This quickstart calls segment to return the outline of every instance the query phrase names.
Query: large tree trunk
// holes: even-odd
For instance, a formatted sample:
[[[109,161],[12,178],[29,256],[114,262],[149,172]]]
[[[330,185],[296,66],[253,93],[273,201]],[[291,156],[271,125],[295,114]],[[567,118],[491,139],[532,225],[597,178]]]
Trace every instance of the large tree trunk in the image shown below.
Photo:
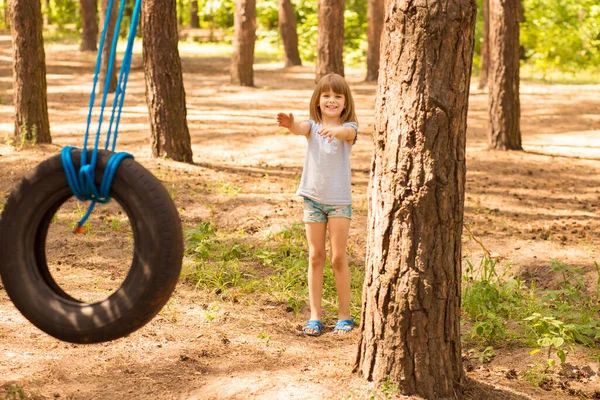
[[[388,0],[382,44],[381,66],[376,104],[376,119],[374,135],[374,153],[369,186],[369,220],[361,331],[355,369],[361,377],[378,382],[388,379],[396,383],[404,395],[418,395],[428,399],[456,399],[464,376],[461,359],[460,314],[461,270],[461,240],[464,210],[466,125],[476,12],[475,0],[431,0],[425,3]]]
[[[9,0],[8,4],[13,46],[13,80],[15,115],[15,125],[14,136],[19,141],[27,140],[42,143],[51,143],[47,104],[47,89],[45,56],[42,33],[42,21],[41,4],[39,0]]]
[[[296,66],[302,65],[298,50],[298,41],[296,21],[294,7],[290,0],[278,0],[279,5],[278,12],[278,20],[280,33],[283,44],[285,56],[285,67]]]
[[[115,28],[119,5],[117,1],[114,1],[109,18],[109,23],[103,50],[102,51],[102,61],[100,73],[100,87],[102,92],[104,91],[106,79],[109,79],[108,93],[114,93],[116,89],[117,79],[117,53],[115,56],[114,66],[112,71],[108,71],[108,67],[110,58],[110,50],[115,32]],[[105,20],[107,18],[108,0],[101,0],[101,8],[100,25],[104,30]],[[110,76],[106,75],[110,72]]]
[[[178,51],[178,37],[176,13],[176,3],[171,0],[143,0],[142,5],[143,54],[143,60],[146,82],[146,96],[150,117],[152,154],[156,157],[168,157],[176,161],[192,163],[193,159],[190,136],[186,118],[187,113],[180,57]]]
[[[196,0],[192,0],[190,3],[190,27],[193,28],[199,28],[200,26],[200,22],[198,12],[198,1]]]
[[[318,27],[317,48],[316,71],[316,81],[318,81],[324,76],[330,73],[336,73],[344,77],[343,51],[344,35],[344,20],[345,2],[342,0],[319,0],[318,7]]]
[[[488,83],[489,87],[489,94],[490,148],[505,150],[522,150],[520,126],[519,73],[519,49],[518,0],[490,0],[490,58]]]
[[[97,51],[98,32],[97,11],[97,4],[96,0],[80,0],[82,27],[82,37],[80,45],[80,51]]]
[[[367,54],[367,75],[365,80],[369,82],[375,82],[378,80],[380,56],[381,32],[382,32],[384,15],[384,0],[368,0],[367,21],[367,37],[368,41]]]
[[[489,0],[482,0],[483,20],[482,39],[481,54],[480,52],[481,60],[481,65],[480,78],[478,88],[483,89],[487,87],[488,81],[489,59]]]
[[[256,0],[237,0],[236,5],[234,19],[234,34],[233,51],[231,67],[231,83],[236,85],[247,86],[254,86],[253,76],[254,51],[256,36],[255,37],[256,27]]]

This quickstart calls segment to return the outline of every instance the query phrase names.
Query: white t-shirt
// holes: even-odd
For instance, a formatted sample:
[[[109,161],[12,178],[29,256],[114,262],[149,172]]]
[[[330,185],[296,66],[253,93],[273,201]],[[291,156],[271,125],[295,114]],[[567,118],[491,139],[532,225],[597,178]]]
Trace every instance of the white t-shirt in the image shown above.
[[[341,126],[354,128],[357,134],[352,145],[346,140],[341,141],[335,138],[328,144],[329,138],[321,137],[317,132],[322,128],[322,124],[309,120],[310,126],[310,134],[308,138],[308,144],[305,161],[300,184],[296,194],[313,200],[320,203],[330,205],[347,205],[352,203],[351,190],[351,179],[350,154],[352,146],[356,142],[358,135],[358,125],[354,122],[346,122]]]

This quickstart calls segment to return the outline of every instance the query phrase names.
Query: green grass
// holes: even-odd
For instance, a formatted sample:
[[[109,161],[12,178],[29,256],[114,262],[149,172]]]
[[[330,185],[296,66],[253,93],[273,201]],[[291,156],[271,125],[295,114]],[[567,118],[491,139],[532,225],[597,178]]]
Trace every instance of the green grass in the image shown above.
[[[596,68],[589,68],[576,72],[568,72],[552,69],[542,71],[530,65],[523,65],[520,69],[520,76],[521,80],[534,82],[555,84],[574,85],[600,84],[600,69]]]
[[[565,347],[578,344],[594,348],[600,337],[600,266],[596,265],[598,276],[597,287],[589,294],[582,278],[583,271],[556,260],[551,260],[547,269],[562,279],[554,287],[542,290],[536,287],[535,281],[527,282],[517,275],[511,275],[511,265],[502,266],[503,273],[499,275],[497,262],[482,245],[484,255],[477,266],[466,258],[463,270],[462,305],[463,318],[472,326],[465,336],[467,343],[475,347],[470,351],[480,359],[489,362],[495,355],[494,348],[514,344],[544,352],[551,365],[556,358],[565,363]],[[307,286],[308,254],[303,225],[298,223],[292,225],[282,232],[257,242],[240,233],[220,233],[207,221],[186,232],[187,247],[184,277],[189,282],[222,298],[236,301],[247,296],[258,295],[269,301],[280,303],[296,313],[307,310],[308,292]],[[350,248],[349,261],[351,272],[351,313],[356,317],[360,317],[362,288],[364,273],[361,260],[355,259]],[[337,312],[337,294],[331,264],[327,261],[324,276],[322,301],[325,319],[334,319]]]
[[[222,234],[216,231],[210,223],[204,222],[186,232],[187,251],[184,276],[187,281],[225,299],[237,299],[242,295],[259,294],[267,297],[267,300],[276,302],[286,306],[290,310],[298,313],[306,307],[308,295],[307,280],[308,258],[303,224],[294,224],[282,232],[270,236],[260,243],[245,243],[239,240],[232,234]],[[327,262],[324,272],[323,297],[322,301],[325,318],[334,318],[337,313],[337,294],[331,265]],[[352,279],[351,313],[357,317],[360,315],[361,297],[361,289],[364,273],[358,268],[355,259],[349,257]]]

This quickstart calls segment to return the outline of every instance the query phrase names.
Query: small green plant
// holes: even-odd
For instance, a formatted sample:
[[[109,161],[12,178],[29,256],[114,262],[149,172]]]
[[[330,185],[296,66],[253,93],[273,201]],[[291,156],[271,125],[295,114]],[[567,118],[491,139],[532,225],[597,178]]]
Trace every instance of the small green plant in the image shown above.
[[[551,358],[552,351],[556,349],[556,354],[563,365],[566,361],[566,354],[561,347],[567,341],[571,343],[575,341],[575,325],[562,322],[551,316],[544,316],[538,313],[535,313],[523,320],[530,322],[529,328],[538,338],[536,343],[540,347],[530,352],[530,355],[535,354],[544,348],[547,349],[547,363],[549,368],[555,367],[555,360]]]
[[[36,124],[33,124],[30,128],[26,120],[24,120],[20,126],[18,132],[19,148],[23,149],[28,142],[33,145],[37,144],[38,138],[38,128]],[[7,137],[7,144],[12,145],[13,142]]]
[[[112,230],[117,231],[119,231],[121,228],[121,223],[119,219],[115,217],[111,218],[110,222]]]
[[[533,367],[523,371],[523,377],[531,384],[535,386],[541,387],[542,386],[550,381],[550,377],[548,373],[548,366],[540,363],[536,362]]]
[[[6,389],[5,395],[5,399],[8,400],[24,400],[25,398],[25,394],[23,390],[19,385],[15,384],[10,384]]]
[[[469,349],[467,352],[469,356],[469,358],[476,358],[478,359],[480,363],[488,363],[492,361],[495,357],[496,355],[495,349],[491,346],[487,346],[483,351],[479,352],[479,350],[475,348]]]
[[[220,181],[219,184],[221,193],[225,195],[232,196],[236,196],[241,192],[241,188],[233,185],[231,183],[227,182]]]
[[[38,139],[38,130],[37,125],[34,124],[31,129],[31,144],[34,145],[37,143]]]
[[[594,304],[600,304],[600,266],[597,261],[594,261],[594,265],[596,270],[597,275],[597,279],[595,291]]]
[[[258,336],[259,339],[265,340],[267,348],[269,345],[269,341],[270,343],[271,338],[268,332],[266,331],[262,331]]]
[[[381,382],[379,387],[382,394],[385,398],[386,399],[391,399],[396,397],[400,394],[401,394],[399,386],[397,383],[392,381],[389,375],[388,375],[383,382]]]

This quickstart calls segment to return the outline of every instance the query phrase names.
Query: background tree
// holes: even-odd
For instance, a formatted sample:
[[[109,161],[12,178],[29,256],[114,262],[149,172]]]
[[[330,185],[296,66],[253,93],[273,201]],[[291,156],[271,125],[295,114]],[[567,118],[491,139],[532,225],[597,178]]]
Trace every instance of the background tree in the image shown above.
[[[361,331],[355,369],[364,378],[378,382],[388,379],[396,383],[404,395],[417,395],[429,399],[455,399],[463,379],[460,327],[461,259],[461,241],[464,209],[466,124],[476,15],[475,0],[432,0],[421,6],[401,0],[389,0],[384,31],[374,134],[374,161],[371,168],[369,190],[369,222]]]
[[[13,78],[15,117],[15,126],[14,135],[20,141],[27,140],[42,143],[51,143],[47,104],[47,89],[45,56],[42,33],[42,21],[41,4],[39,0],[9,0],[8,4],[13,47]]]
[[[200,22],[198,12],[198,2],[197,0],[194,0],[190,1],[190,27],[193,28],[199,28],[200,26]]]
[[[298,50],[298,39],[296,23],[296,19],[294,7],[290,0],[278,0],[278,21],[279,29],[284,48],[285,60],[285,65],[286,67],[302,65]]]
[[[489,77],[488,81],[489,91],[488,111],[490,124],[489,137],[490,148],[504,150],[522,150],[520,126],[519,71],[519,47],[518,0],[490,0],[490,52]]]
[[[335,73],[344,76],[343,52],[344,38],[344,18],[345,2],[342,0],[319,0],[318,7],[318,29],[317,48],[316,71],[316,82],[329,73]]]
[[[489,58],[489,0],[482,0],[482,6],[483,16],[482,25],[481,56],[481,61],[480,78],[478,86],[479,89],[483,89],[487,86],[488,80]]]
[[[367,23],[367,70],[366,81],[374,82],[378,80],[381,36],[384,19],[384,0],[368,0]]]
[[[256,0],[237,0],[234,18],[234,33],[233,50],[231,66],[231,83],[243,86],[254,86],[253,77],[254,52],[256,37]]]
[[[46,12],[43,13],[43,25],[48,26],[52,25],[52,17],[51,19],[52,9],[50,0],[44,0],[44,8]]]
[[[118,64],[117,61],[117,54],[114,56],[116,57],[112,71],[108,71],[108,67],[110,56],[110,52],[111,46],[115,32],[115,28],[118,11],[119,9],[117,1],[114,0],[110,16],[107,16],[108,4],[108,0],[101,0],[101,6],[100,25],[101,29],[104,29],[105,23],[105,19],[109,17],[109,22],[104,47],[102,51],[102,61],[100,73],[100,90],[104,92],[105,83],[107,79],[110,79],[108,93],[114,93],[116,89]]]
[[[143,54],[143,61],[146,83],[146,96],[150,117],[152,154],[156,157],[168,157],[176,161],[192,163],[193,159],[190,136],[186,118],[187,114],[180,57],[178,50],[178,35],[175,2],[170,0],[143,0],[142,5]]]
[[[98,33],[97,10],[97,0],[80,0],[82,33],[82,37],[80,45],[80,51],[97,51]]]

